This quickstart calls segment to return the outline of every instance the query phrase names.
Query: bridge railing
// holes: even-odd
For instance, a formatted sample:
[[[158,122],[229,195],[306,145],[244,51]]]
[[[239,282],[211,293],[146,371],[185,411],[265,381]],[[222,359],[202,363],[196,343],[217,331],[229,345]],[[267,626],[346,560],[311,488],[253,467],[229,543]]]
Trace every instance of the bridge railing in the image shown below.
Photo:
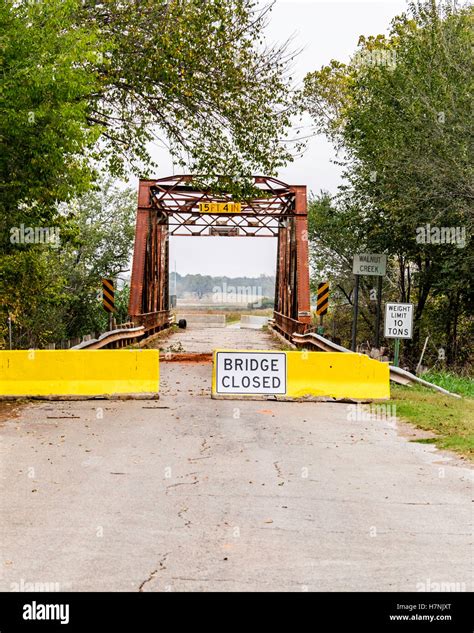
[[[121,324],[114,324],[112,330],[100,334],[94,333],[70,339],[65,339],[55,343],[46,344],[44,348],[48,350],[63,349],[90,349],[113,348],[120,348],[130,344],[136,343],[170,326],[173,322],[173,318],[168,311],[161,311],[137,316],[131,320]]]
[[[92,338],[84,340],[80,343],[69,349],[73,350],[95,349],[110,348],[120,348],[140,341],[145,334],[145,330],[143,326],[137,326],[139,327],[124,328],[120,328],[103,333],[97,338]]]
[[[317,351],[332,352],[337,352],[353,354],[354,352],[329,340],[324,337],[313,332],[308,332],[304,335],[296,334],[292,337],[292,341],[297,347],[301,348],[308,347]],[[417,384],[421,384],[426,387],[434,389],[444,394],[458,398],[462,396],[450,392],[437,385],[430,383],[415,375],[398,367],[389,366],[390,374],[390,380],[396,383],[404,385]]]
[[[310,326],[297,320],[290,317],[284,315],[278,312],[274,312],[273,321],[278,330],[288,338],[290,338],[294,334],[305,334]]]
[[[162,329],[169,327],[172,319],[168,310],[154,312],[141,314],[132,316],[134,324],[143,326],[147,334],[148,335],[157,332]]]

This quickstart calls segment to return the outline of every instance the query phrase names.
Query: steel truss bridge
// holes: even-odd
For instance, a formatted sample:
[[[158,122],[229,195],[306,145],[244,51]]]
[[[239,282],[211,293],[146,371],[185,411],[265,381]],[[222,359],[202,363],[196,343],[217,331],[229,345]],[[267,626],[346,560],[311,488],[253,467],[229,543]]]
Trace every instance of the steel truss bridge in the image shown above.
[[[129,310],[133,324],[144,327],[146,337],[170,326],[169,274],[169,236],[207,237],[216,236],[241,237],[272,237],[278,239],[273,327],[288,339],[294,334],[303,334],[308,330],[311,319],[309,278],[306,186],[288,185],[274,178],[259,176],[253,178],[257,197],[247,200],[240,200],[239,212],[223,213],[202,212],[202,208],[216,209],[213,207],[200,207],[200,203],[227,203],[236,202],[230,193],[222,192],[217,194],[200,186],[196,176],[180,175],[154,180],[140,180]]]

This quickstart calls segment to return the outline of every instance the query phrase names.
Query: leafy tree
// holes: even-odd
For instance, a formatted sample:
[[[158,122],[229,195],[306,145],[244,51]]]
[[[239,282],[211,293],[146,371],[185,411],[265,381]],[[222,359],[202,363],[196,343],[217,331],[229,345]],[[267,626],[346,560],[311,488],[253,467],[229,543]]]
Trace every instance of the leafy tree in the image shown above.
[[[212,293],[216,287],[221,292],[226,288],[251,288],[264,297],[273,297],[275,290],[275,277],[263,274],[258,277],[244,277],[212,276],[203,276],[199,274],[193,275],[189,274],[183,276],[178,273],[176,275],[177,296],[180,297],[186,292],[199,292],[198,296],[201,297],[205,294]],[[174,272],[170,272],[169,277],[169,287],[174,290]]]
[[[104,150],[109,154],[109,165],[115,172],[136,159],[151,163],[146,144],[158,137],[168,145],[171,152],[185,165],[187,160],[196,173],[213,176],[220,174],[226,176],[219,186],[235,186],[233,181],[256,172],[273,173],[292,157],[286,144],[280,143],[290,123],[291,97],[284,75],[292,55],[286,47],[267,47],[263,35],[269,8],[259,9],[257,0],[189,0],[185,2],[171,0],[84,1],[78,17],[93,31],[99,30],[109,48],[95,68],[101,83],[101,89],[92,95],[90,122],[103,127]]]
[[[194,275],[188,275],[187,283],[188,291],[195,293],[199,300],[205,295],[212,292],[214,285],[212,276],[206,275],[205,276],[198,274]]]
[[[49,245],[15,243],[11,233],[23,227],[44,228],[58,230],[65,236],[72,231],[66,214],[59,214],[57,202],[71,200],[73,196],[87,191],[91,185],[93,175],[89,162],[89,153],[96,143],[101,131],[99,126],[91,127],[88,121],[89,108],[88,99],[99,87],[98,78],[92,70],[91,62],[100,54],[102,45],[97,33],[76,23],[77,2],[70,0],[49,0],[45,2],[15,2],[8,0],[0,4],[0,19],[2,27],[2,89],[0,96],[1,181],[0,196],[0,342],[6,340],[8,314],[13,322],[14,347],[40,346],[66,337],[67,331],[64,315],[71,298],[67,292],[67,278],[61,262],[62,250],[56,251]]]
[[[304,96],[306,106],[313,116],[318,130],[327,134],[344,153],[346,183],[340,193],[343,204],[356,208],[357,226],[363,230],[367,247],[394,256],[398,272],[399,300],[416,302],[414,338],[406,347],[408,360],[414,364],[418,354],[422,327],[426,333],[430,326],[423,321],[425,306],[436,296],[445,296],[449,304],[458,306],[438,316],[445,321],[445,340],[451,360],[456,346],[454,321],[465,318],[472,306],[471,275],[473,252],[469,236],[472,231],[472,166],[469,149],[472,141],[472,85],[473,61],[470,49],[473,8],[454,8],[452,3],[431,0],[410,4],[410,12],[395,19],[389,36],[360,37],[358,50],[348,65],[333,60],[329,66],[306,76]],[[465,231],[466,245],[424,243],[419,238],[425,226],[456,227]]]
[[[0,6],[3,92],[0,96],[0,164],[2,179],[0,198],[0,257],[2,318],[14,314],[17,345],[38,345],[64,335],[72,335],[95,323],[91,288],[99,275],[114,274],[109,264],[123,265],[125,235],[112,231],[107,239],[117,257],[108,262],[95,222],[90,235],[80,214],[58,212],[58,203],[70,202],[90,190],[100,170],[106,168],[111,176],[124,176],[130,167],[141,173],[154,168],[147,147],[156,137],[166,142],[176,159],[186,160],[210,185],[233,188],[235,195],[248,195],[251,172],[273,173],[291,157],[285,139],[292,112],[292,100],[285,74],[292,55],[283,47],[267,48],[263,35],[269,8],[259,9],[255,0],[103,0],[99,3],[87,0],[5,0]],[[59,228],[64,241],[57,252],[37,244],[14,245],[9,236],[21,226]],[[74,240],[75,233],[88,238],[79,246]],[[89,259],[88,247],[93,248],[93,264]],[[0,335],[4,334],[5,320],[1,320]],[[88,205],[88,197],[78,204]],[[31,269],[31,280],[24,272]]]
[[[23,348],[42,347],[46,344],[66,337],[66,329],[63,316],[70,297],[65,291],[66,279],[59,264],[57,252],[48,245],[31,245],[26,249],[18,249],[2,257],[0,261],[0,295],[2,299],[0,306],[0,348],[8,346],[8,333],[7,320],[9,316],[12,322],[13,348]]]
[[[2,27],[2,90],[0,94],[0,137],[1,141],[0,164],[1,175],[0,216],[1,250],[9,251],[10,227],[24,223],[28,226],[50,224],[56,216],[56,201],[69,199],[74,195],[88,189],[91,181],[91,172],[88,162],[88,150],[94,146],[102,129],[98,126],[92,127],[88,121],[90,95],[98,91],[98,78],[91,65],[102,49],[97,32],[75,23],[77,4],[74,0],[48,0],[44,2],[15,2],[7,0],[0,4],[0,20]]]
[[[7,334],[6,324],[9,315],[13,320],[14,347],[35,347],[91,333],[104,331],[107,327],[107,317],[100,302],[101,280],[105,277],[116,278],[128,271],[134,234],[135,192],[118,187],[108,178],[99,182],[101,188],[61,206],[58,212],[63,221],[64,230],[60,234],[59,246],[55,248],[48,244],[33,244],[19,245],[0,259],[0,293],[3,298],[1,309],[0,338],[5,346]],[[117,291],[117,321],[125,321],[127,313],[128,289],[127,284]]]
[[[94,333],[98,334],[109,330],[109,314],[105,312],[102,306],[102,302],[96,298],[92,290],[90,296],[91,300],[89,309],[86,314],[87,318],[87,322],[83,323],[78,333],[79,336],[85,333]],[[130,291],[130,285],[127,283],[120,287],[116,286],[114,295],[115,301],[115,310],[113,316],[117,324],[126,323],[128,318],[128,310]]]
[[[234,179],[258,172],[273,173],[291,157],[287,144],[281,142],[289,127],[292,101],[284,74],[291,56],[286,47],[266,48],[263,33],[269,8],[258,9],[256,0],[167,1],[163,0],[104,0],[100,3],[86,0],[47,0],[39,2],[5,0],[0,9],[4,90],[1,97],[2,172],[4,185],[0,209],[3,223],[18,215],[18,220],[40,221],[53,211],[55,201],[67,200],[90,186],[92,158],[106,163],[111,174],[124,176],[130,164],[141,174],[146,165],[153,167],[147,147],[158,136],[177,158],[189,160],[192,169],[203,175],[226,175],[220,186],[228,186]]]
[[[97,312],[97,294],[103,278],[116,278],[129,270],[129,266],[134,235],[134,225],[136,194],[132,189],[119,189],[109,177],[101,180],[99,191],[90,192],[68,205],[67,212],[74,228],[74,232],[62,255],[62,266],[67,276],[65,290],[70,297],[67,317],[67,330],[70,336],[76,336],[91,331],[104,329],[106,321],[97,317],[104,312],[100,304]]]
[[[368,235],[364,217],[357,206],[352,206],[349,200],[337,196],[333,197],[327,192],[322,191],[310,200],[308,210],[308,233],[312,274],[312,292],[316,295],[318,283],[322,281],[330,281],[330,302],[327,323],[327,332],[338,336],[346,345],[350,344],[350,337],[353,303],[354,277],[352,270],[354,253],[377,251],[377,246],[372,243]],[[376,294],[377,281],[375,277],[361,276],[359,282],[359,340],[374,342],[375,334]],[[386,300],[397,299],[396,290],[397,282],[396,273],[390,265],[383,281],[383,290]],[[335,319],[337,320],[337,329],[332,327]]]

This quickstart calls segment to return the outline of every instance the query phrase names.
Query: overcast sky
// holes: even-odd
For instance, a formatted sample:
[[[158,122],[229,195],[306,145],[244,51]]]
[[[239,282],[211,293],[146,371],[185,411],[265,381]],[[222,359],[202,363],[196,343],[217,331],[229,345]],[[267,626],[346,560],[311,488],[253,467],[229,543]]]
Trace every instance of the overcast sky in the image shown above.
[[[403,0],[370,0],[363,2],[356,0],[278,0],[272,12],[267,31],[269,42],[281,42],[294,35],[294,48],[303,50],[295,62],[293,76],[301,82],[306,73],[318,69],[333,59],[347,61],[354,51],[360,35],[374,35],[387,32],[392,18],[406,10],[407,3]],[[261,273],[274,274],[275,266],[276,239],[270,238],[170,238],[170,267],[173,271],[175,260],[177,271],[182,274],[194,273],[235,276],[257,276]],[[332,162],[335,156],[331,146],[322,136],[310,139],[305,155],[279,172],[279,178],[290,184],[306,184],[309,191],[317,192],[321,189],[335,192],[341,181],[339,168]],[[165,149],[155,148],[153,153],[160,166],[158,177],[163,177],[173,174],[173,165]]]

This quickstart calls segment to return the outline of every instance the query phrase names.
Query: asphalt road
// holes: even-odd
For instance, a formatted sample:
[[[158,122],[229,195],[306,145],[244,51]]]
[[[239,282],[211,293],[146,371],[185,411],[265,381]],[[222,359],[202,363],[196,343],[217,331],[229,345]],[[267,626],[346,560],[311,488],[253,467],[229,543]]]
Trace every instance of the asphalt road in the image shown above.
[[[430,446],[409,442],[392,420],[354,420],[354,410],[348,404],[210,400],[210,363],[163,363],[160,401],[129,401],[43,402],[26,406],[1,424],[1,589],[9,591],[30,583],[59,590],[168,591],[220,590],[363,591],[461,589],[472,591],[472,471]],[[245,332],[249,348],[254,345],[253,336]]]

